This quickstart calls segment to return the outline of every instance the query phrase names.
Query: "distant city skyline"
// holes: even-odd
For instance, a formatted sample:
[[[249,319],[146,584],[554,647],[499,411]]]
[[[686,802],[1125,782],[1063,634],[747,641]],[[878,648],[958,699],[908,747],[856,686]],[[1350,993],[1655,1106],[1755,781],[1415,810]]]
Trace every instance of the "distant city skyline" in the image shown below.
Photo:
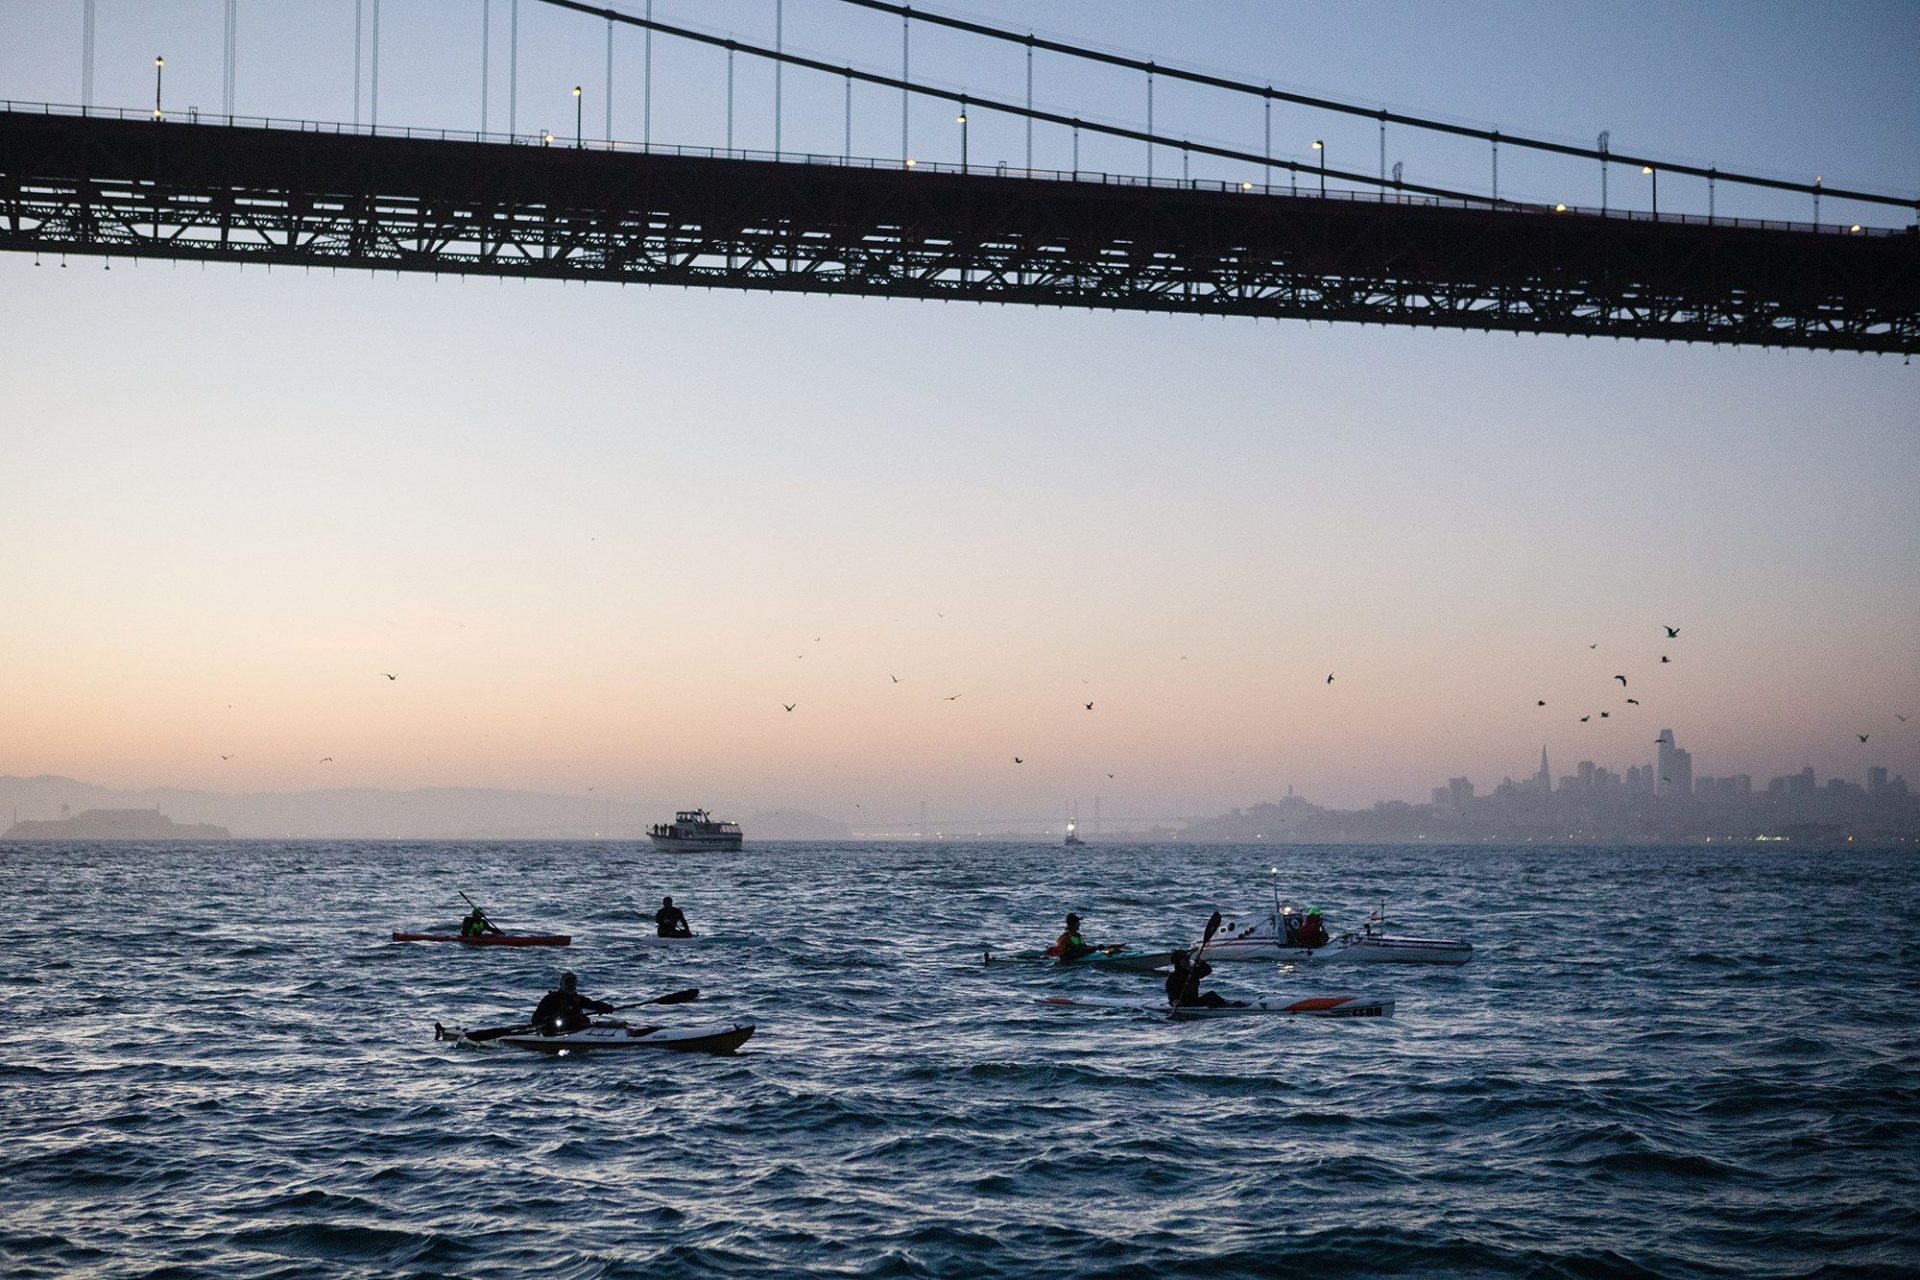
[[[1542,742],[1555,759],[1643,767],[1663,726],[1680,730],[1704,775],[1920,773],[1919,381],[1899,360],[1763,350],[831,298],[72,260],[0,253],[0,602],[0,773],[227,793],[478,787],[755,811],[1047,815],[1101,795],[1109,822],[1210,815],[1296,790],[1342,810],[1430,797],[1436,770],[1486,780],[1528,769]],[[1906,3],[1217,4],[1170,23],[1164,5],[968,2],[979,17],[1338,97],[1716,163],[1920,192],[1920,25]],[[353,7],[239,5],[237,112],[334,121],[353,115]],[[210,112],[223,98],[221,4],[98,5],[97,103],[143,110],[164,52],[168,101]],[[384,5],[381,122],[469,130],[480,123],[480,6],[450,35],[439,6]],[[580,83],[591,127],[606,78],[604,23],[522,3],[518,127],[570,126]],[[70,103],[80,95],[82,4],[0,5],[0,97]],[[650,125],[656,143],[718,146],[725,121],[720,65],[659,42]],[[898,61],[899,24],[811,0],[787,0],[788,39],[883,67]],[[1145,111],[1140,84],[1039,63],[1038,100],[1120,120]],[[1024,66],[929,36],[914,57],[929,78],[1017,95]],[[787,147],[840,148],[844,88],[787,78]],[[1378,158],[1372,121],[1322,133],[1316,116],[1275,109],[1275,152]],[[1160,88],[1157,126],[1258,146],[1264,121]],[[1595,202],[1599,174],[1501,153],[1503,192]],[[772,30],[770,3],[656,1],[659,17],[760,40]],[[898,151],[899,100],[855,93],[852,149],[867,156]],[[741,66],[736,146],[771,142],[772,78]],[[613,133],[640,133],[639,42],[617,32]],[[1484,148],[1408,153],[1419,177],[1486,186]],[[976,159],[1022,158],[1022,132],[981,112],[970,140]],[[952,112],[912,117],[930,158],[959,158]],[[1808,218],[1803,202],[1720,194],[1722,213]],[[493,4],[492,127],[504,126],[504,4]],[[1139,149],[1084,140],[1088,168],[1140,170]],[[1651,193],[1616,166],[1609,199],[1643,209]],[[1036,164],[1065,162],[1070,138],[1039,130]],[[1662,184],[1662,208],[1707,192]]]

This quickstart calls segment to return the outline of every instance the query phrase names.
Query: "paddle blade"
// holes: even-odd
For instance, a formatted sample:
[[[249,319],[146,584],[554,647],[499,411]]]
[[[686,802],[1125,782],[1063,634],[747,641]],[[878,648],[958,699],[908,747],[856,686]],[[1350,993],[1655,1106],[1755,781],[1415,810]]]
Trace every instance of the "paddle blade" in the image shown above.
[[[670,993],[641,1002],[643,1004],[675,1004],[696,1001],[700,994],[698,988],[692,988]]]
[[[1211,916],[1206,926],[1203,937],[1202,946],[1206,945],[1218,931],[1222,924],[1222,914],[1216,910]]]

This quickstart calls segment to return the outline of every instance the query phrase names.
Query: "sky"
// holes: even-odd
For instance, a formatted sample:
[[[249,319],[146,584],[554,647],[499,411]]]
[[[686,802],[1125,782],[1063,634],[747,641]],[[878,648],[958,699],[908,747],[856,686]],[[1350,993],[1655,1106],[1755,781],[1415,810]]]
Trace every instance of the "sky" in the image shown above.
[[[1645,763],[1669,727],[1706,775],[1920,773],[1920,369],[1883,357],[838,298],[48,259],[0,254],[0,765],[128,788],[517,787],[719,809],[1049,820],[1098,796],[1108,819],[1161,821],[1298,793],[1341,808],[1532,773],[1544,744],[1557,772]],[[944,11],[1329,96],[1586,143],[1607,128],[1615,149],[1912,194],[1920,182],[1920,4],[971,3]],[[238,113],[352,120],[353,0],[239,1]],[[509,0],[490,0],[489,128],[570,132],[577,82],[590,137],[606,133],[605,24],[520,0],[517,96],[508,91]],[[480,0],[383,0],[379,123],[479,128]],[[95,103],[150,108],[154,54],[166,55],[168,109],[219,108],[223,4],[99,0]],[[648,121],[641,37],[615,41],[614,137],[700,147],[725,142],[724,58],[656,40]],[[0,97],[65,103],[80,97],[80,0],[0,0]],[[785,0],[787,47],[897,72],[899,22],[824,0]],[[916,30],[914,74],[984,95],[1024,93],[1021,54]],[[1037,103],[1142,124],[1141,78],[1037,62]],[[1159,85],[1157,128],[1259,150],[1260,111]],[[783,77],[783,147],[838,153],[846,124],[842,84]],[[1372,126],[1276,110],[1275,153],[1377,167]],[[1503,152],[1502,194],[1597,205],[1598,173]],[[1483,148],[1389,135],[1409,179],[1486,189]],[[770,42],[772,2],[655,0],[656,17]],[[772,74],[742,58],[736,73],[735,145],[772,146]],[[855,93],[854,151],[899,156],[899,97]],[[958,161],[952,110],[928,104],[910,119],[912,155]],[[973,158],[1024,163],[1024,126],[974,113]],[[1719,213],[1807,219],[1800,199],[1720,192]],[[1141,173],[1144,147],[1085,138],[1082,168]],[[1037,130],[1034,163],[1067,168],[1070,139]],[[1645,202],[1638,174],[1614,168],[1611,203]],[[1662,211],[1705,202],[1677,179],[1662,186]],[[1829,201],[1826,220],[1901,218]]]

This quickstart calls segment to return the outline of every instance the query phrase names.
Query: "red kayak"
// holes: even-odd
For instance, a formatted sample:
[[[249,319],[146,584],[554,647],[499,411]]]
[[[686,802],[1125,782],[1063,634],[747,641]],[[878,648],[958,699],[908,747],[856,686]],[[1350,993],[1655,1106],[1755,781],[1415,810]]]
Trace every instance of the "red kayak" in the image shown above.
[[[510,946],[517,947],[540,946],[569,946],[572,940],[570,935],[549,935],[483,934],[468,936],[449,934],[394,932],[391,939],[396,942],[456,943],[471,946]]]

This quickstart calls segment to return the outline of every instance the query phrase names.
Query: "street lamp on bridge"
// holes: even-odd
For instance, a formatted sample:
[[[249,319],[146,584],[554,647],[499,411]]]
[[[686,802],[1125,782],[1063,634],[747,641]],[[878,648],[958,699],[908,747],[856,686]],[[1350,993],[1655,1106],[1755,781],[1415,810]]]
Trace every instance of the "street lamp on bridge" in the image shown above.
[[[164,56],[156,56],[154,60],[156,71],[156,82],[155,103],[153,111],[153,119],[158,120],[162,119],[164,115],[162,107],[162,80],[165,62]]]
[[[1658,175],[1656,168],[1650,165],[1643,165],[1643,174],[1651,177],[1652,183],[1651,187],[1652,197],[1652,216],[1657,220],[1658,212],[1657,191]]]
[[[960,108],[955,121],[961,128],[962,152],[962,171],[964,175],[968,170],[968,129],[969,119],[966,107],[966,98],[961,98],[960,103]]]
[[[576,149],[581,149],[583,145],[582,130],[582,115],[583,93],[582,86],[576,85],[572,90],[572,95],[575,99],[576,105]]]
[[[1320,194],[1323,198],[1326,194],[1326,148],[1323,140],[1317,139],[1312,144],[1313,149],[1318,153],[1319,167]]]

